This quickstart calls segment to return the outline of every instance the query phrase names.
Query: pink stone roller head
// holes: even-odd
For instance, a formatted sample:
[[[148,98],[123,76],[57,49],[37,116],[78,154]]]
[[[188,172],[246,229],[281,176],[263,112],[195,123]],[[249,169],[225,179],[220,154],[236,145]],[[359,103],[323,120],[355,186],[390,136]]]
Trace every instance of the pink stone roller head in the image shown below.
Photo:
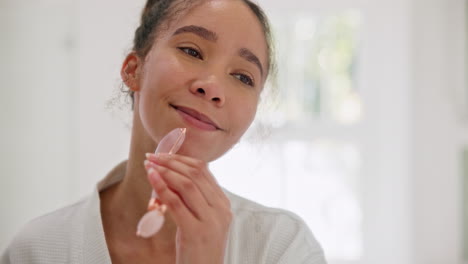
[[[151,196],[148,206],[147,212],[145,214],[140,220],[137,227],[137,235],[144,238],[148,238],[156,234],[161,228],[164,222],[164,214],[166,210],[166,206],[160,202],[155,191],[153,189]],[[185,138],[186,128],[176,128],[167,134],[159,143],[154,153],[164,153],[173,154],[177,152],[181,146]]]

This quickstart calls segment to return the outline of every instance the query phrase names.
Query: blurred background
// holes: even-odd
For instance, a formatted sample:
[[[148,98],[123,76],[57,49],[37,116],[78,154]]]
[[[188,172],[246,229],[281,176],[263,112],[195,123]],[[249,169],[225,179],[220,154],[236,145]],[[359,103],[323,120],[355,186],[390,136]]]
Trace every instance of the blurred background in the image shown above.
[[[290,0],[261,0],[260,3],[270,16],[276,38],[279,69],[276,93],[265,95],[257,119],[241,143],[225,156],[211,164],[211,169],[225,188],[266,205],[292,210],[305,220],[323,246],[330,264],[459,264],[468,263],[468,86],[465,76],[467,12],[465,0]],[[32,218],[73,202],[90,193],[96,183],[116,164],[127,157],[130,134],[130,110],[118,93],[121,84],[119,72],[122,61],[131,47],[132,38],[144,1],[102,0],[0,0],[0,78],[1,82],[0,111],[2,125],[0,141],[0,247],[2,251],[17,231]]]

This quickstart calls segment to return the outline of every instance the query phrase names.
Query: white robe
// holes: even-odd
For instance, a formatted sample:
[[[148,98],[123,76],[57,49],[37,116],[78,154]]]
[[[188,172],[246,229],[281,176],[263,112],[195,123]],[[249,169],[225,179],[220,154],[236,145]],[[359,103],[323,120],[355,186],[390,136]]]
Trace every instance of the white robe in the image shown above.
[[[105,239],[100,210],[100,201],[99,192],[122,179],[124,175],[126,162],[122,162],[113,169],[97,186],[91,195],[76,203],[32,220],[18,233],[3,253],[0,264],[19,263],[43,264],[62,263],[111,263],[110,257]],[[281,263],[288,264],[326,264],[323,251],[304,221],[296,215],[284,210],[266,207],[225,191],[230,200],[233,215],[224,264],[261,264]]]

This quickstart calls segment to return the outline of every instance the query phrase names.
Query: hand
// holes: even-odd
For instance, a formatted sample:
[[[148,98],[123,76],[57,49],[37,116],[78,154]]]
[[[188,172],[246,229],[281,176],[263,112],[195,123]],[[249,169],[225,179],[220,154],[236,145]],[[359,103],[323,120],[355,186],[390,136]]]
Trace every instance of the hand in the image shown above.
[[[146,155],[145,167],[148,172],[148,178],[162,203],[166,204],[177,226],[176,243],[176,264],[221,264],[224,260],[225,249],[232,217],[230,202],[209,170],[205,162],[186,156],[174,154],[151,154]]]

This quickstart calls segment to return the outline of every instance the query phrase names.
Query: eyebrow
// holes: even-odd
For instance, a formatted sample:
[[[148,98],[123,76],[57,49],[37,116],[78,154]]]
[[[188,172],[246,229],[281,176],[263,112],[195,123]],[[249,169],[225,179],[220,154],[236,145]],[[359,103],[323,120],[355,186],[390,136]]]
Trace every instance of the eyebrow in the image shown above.
[[[261,63],[257,56],[247,48],[241,48],[239,51],[238,55],[243,58],[250,62],[254,63],[259,69],[261,73],[262,77],[263,75],[263,68]]]
[[[185,26],[180,28],[175,31],[173,35],[176,35],[184,33],[192,33],[197,35],[209,41],[216,42],[218,38],[218,35],[214,32],[207,29],[203,27],[192,25],[188,25],[190,26]]]
[[[218,35],[214,32],[203,27],[194,25],[188,25],[177,29],[173,34],[173,36],[176,35],[184,33],[192,33],[202,38],[212,42],[216,42],[218,39]],[[254,64],[258,67],[260,71],[262,76],[263,76],[263,71],[264,71],[261,63],[257,56],[251,51],[249,49],[245,48],[241,48],[238,52],[239,56]]]

